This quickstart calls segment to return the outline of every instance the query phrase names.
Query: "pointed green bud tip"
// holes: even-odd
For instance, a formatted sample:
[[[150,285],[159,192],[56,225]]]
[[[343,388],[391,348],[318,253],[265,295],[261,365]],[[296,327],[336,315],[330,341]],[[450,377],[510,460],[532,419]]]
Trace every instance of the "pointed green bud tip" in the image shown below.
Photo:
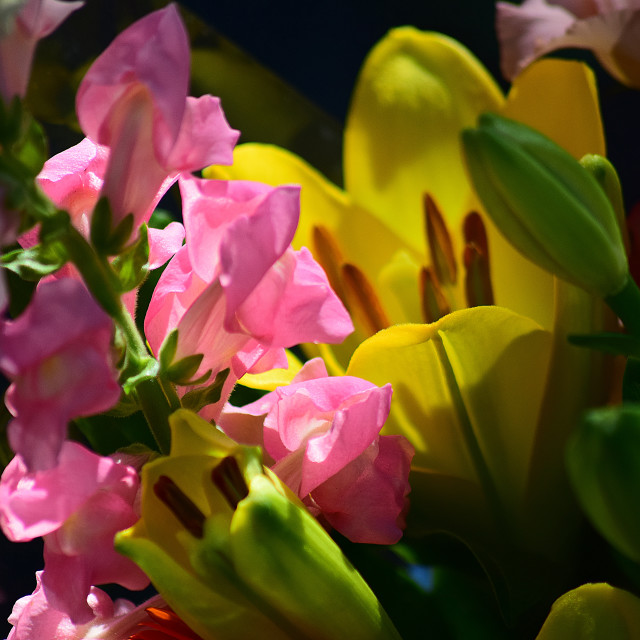
[[[470,178],[487,212],[503,235],[524,255],[539,266],[564,279],[603,297],[614,295],[623,289],[627,280],[628,268],[625,251],[615,211],[601,184],[577,160],[547,137],[525,125],[494,114],[482,114],[476,128],[465,130],[462,135],[463,148]]]
[[[631,640],[640,636],[640,599],[625,590],[613,587],[604,583],[583,585],[566,593],[556,601],[536,640],[583,640],[587,638],[607,638],[607,640]]]
[[[637,562],[640,561],[640,512],[637,507],[640,490],[640,404],[629,404],[620,406],[598,409],[588,412],[567,446],[567,462],[570,479],[582,507],[597,530],[618,550]]]

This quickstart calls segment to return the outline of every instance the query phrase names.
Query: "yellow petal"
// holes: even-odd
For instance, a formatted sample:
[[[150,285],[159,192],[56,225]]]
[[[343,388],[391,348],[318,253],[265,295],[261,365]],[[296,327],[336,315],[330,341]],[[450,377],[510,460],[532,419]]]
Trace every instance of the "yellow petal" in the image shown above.
[[[586,584],[563,595],[553,605],[550,613],[536,640],[598,640],[602,638],[609,640],[630,640],[640,637],[640,599],[628,592],[604,583]]]
[[[272,391],[277,387],[289,384],[302,367],[302,363],[292,352],[287,349],[286,354],[289,367],[285,369],[274,369],[258,374],[245,374],[239,381],[240,384],[254,389]]]
[[[363,343],[354,354],[347,373],[367,379],[379,385],[390,382],[394,389],[390,417],[383,431],[405,435],[416,448],[413,468],[480,483],[486,493],[492,491],[502,507],[511,510],[522,502],[551,346],[551,336],[531,320],[498,307],[478,307],[453,313],[430,325],[400,325],[382,331]],[[412,502],[421,500],[414,487]]]
[[[368,209],[397,232],[407,245],[424,254],[422,195],[429,190],[446,217],[454,236],[459,236],[462,217],[468,212],[471,190],[461,159],[459,136],[461,129],[473,125],[481,111],[498,111],[503,101],[499,88],[481,64],[458,42],[439,34],[404,27],[393,30],[375,46],[364,63],[353,96],[345,133],[344,163],[345,187],[355,202]],[[454,247],[457,256],[463,248],[459,245]]]

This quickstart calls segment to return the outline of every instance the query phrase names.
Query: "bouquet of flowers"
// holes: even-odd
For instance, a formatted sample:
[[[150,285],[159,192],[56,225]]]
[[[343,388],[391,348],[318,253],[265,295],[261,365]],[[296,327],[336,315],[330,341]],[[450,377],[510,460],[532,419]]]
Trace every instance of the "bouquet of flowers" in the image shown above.
[[[640,293],[633,276],[636,216],[626,216],[620,180],[607,155],[593,71],[582,62],[541,57],[560,47],[588,48],[622,84],[640,86],[640,4],[527,0],[520,6],[498,2],[496,15],[504,72],[513,84],[506,96],[474,55],[448,36],[401,26],[377,43],[361,68],[344,131],[344,189],[290,151],[275,145],[239,142],[217,96],[190,96],[190,38],[180,6],[165,2],[121,32],[78,76],[73,122],[83,138],[49,158],[47,135],[24,101],[36,44],[73,14],[86,10],[82,1],[12,0],[0,6],[0,371],[7,380],[1,455],[0,526],[9,542],[43,541],[43,561],[32,592],[14,603],[8,639],[213,640],[254,636],[279,639],[640,638]],[[172,195],[180,202],[176,215],[165,210]]]

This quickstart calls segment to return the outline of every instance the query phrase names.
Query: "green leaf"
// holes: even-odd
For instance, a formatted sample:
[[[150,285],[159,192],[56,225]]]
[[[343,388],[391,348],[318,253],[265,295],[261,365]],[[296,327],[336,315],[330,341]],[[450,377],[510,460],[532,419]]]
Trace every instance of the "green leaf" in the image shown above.
[[[25,249],[17,249],[9,253],[2,256],[1,260],[4,267],[12,271],[18,275],[23,279],[29,281],[38,281],[43,277],[56,271],[66,263],[67,257],[64,248],[61,243],[53,242],[54,243],[41,244]]]
[[[205,406],[219,402],[223,386],[231,370],[227,368],[219,372],[211,385],[193,390],[184,395],[181,402],[183,407],[191,410],[197,412]]]
[[[146,225],[142,225],[139,230],[138,238],[134,244],[129,247],[112,261],[112,266],[120,281],[122,292],[130,291],[138,287],[145,279],[148,273],[149,246],[148,239],[148,234]]]
[[[167,370],[163,372],[164,377],[175,384],[185,386],[198,384],[207,380],[212,373],[210,369],[204,374],[197,379],[192,379],[196,373],[203,359],[203,354],[194,354],[181,359],[170,366]]]
[[[167,336],[163,342],[159,350],[158,359],[160,363],[160,370],[165,371],[169,369],[175,356],[177,348],[178,334],[178,330],[174,328]]]
[[[609,332],[601,332],[601,333],[582,335],[572,335],[568,336],[568,340],[571,344],[598,350],[614,355],[635,356],[640,358],[640,337],[626,334]]]
[[[149,357],[147,361],[142,368],[138,368],[137,372],[133,375],[127,376],[127,371],[123,372],[126,378],[122,384],[122,388],[126,394],[130,394],[140,382],[157,377],[159,369],[159,363],[153,358]]]

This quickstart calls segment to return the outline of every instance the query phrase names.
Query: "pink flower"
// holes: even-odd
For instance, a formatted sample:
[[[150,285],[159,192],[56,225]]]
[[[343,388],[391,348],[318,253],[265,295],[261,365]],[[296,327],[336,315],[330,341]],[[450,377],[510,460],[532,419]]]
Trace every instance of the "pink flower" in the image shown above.
[[[93,617],[87,598],[94,584],[117,583],[131,589],[141,589],[148,585],[148,578],[134,563],[113,550],[114,534],[134,524],[139,516],[134,508],[139,485],[137,473],[132,467],[118,463],[109,457],[101,457],[74,442],[68,441],[62,445],[57,466],[44,471],[29,472],[21,456],[16,456],[6,468],[0,481],[0,523],[5,534],[11,541],[25,541],[44,535],[45,569],[42,576],[42,583],[48,601],[56,610],[65,612],[76,623],[85,623]]]
[[[50,34],[74,11],[83,6],[84,2],[78,1],[68,2],[57,0],[29,0],[23,3],[8,34],[4,35],[0,34],[0,93],[7,103],[15,96],[23,97],[26,93],[33,57],[38,40]]]
[[[549,0],[526,0],[519,6],[506,2],[498,2],[496,22],[501,48],[501,67],[506,78],[512,79],[536,59],[554,50],[572,47],[592,50],[603,66],[620,81],[636,87],[640,87],[640,0]]]
[[[157,354],[164,339],[176,327],[179,331],[177,359],[196,353],[205,354],[197,376],[210,370],[214,373],[231,365],[234,381],[264,358],[273,364],[282,360],[272,352],[306,341],[338,342],[354,329],[347,313],[340,301],[330,288],[325,274],[306,249],[294,253],[290,245],[299,217],[299,188],[291,186],[271,187],[263,184],[240,181],[229,182],[204,180],[184,175],[180,180],[187,242],[171,261],[160,279],[152,297],[145,321],[145,332],[152,349]]]
[[[38,185],[57,207],[68,212],[73,225],[87,238],[89,237],[91,214],[100,196],[110,155],[110,148],[96,144],[86,137],[78,144],[58,154],[47,161],[37,178]],[[149,268],[154,269],[164,264],[182,245],[184,238],[184,228],[179,222],[173,222],[163,229],[149,229]],[[33,230],[20,237],[22,246],[32,246],[37,243],[37,231]],[[161,197],[162,193],[158,193],[156,200]]]
[[[13,627],[7,640],[84,640],[90,638],[108,640],[127,640],[144,623],[150,619],[144,609],[150,606],[163,606],[164,602],[159,595],[137,607],[127,600],[119,599],[114,602],[105,592],[93,586],[87,598],[87,605],[94,615],[91,620],[82,624],[74,624],[67,614],[53,608],[47,600],[42,586],[41,571],[36,575],[37,585],[35,591],[30,595],[22,598],[16,602],[9,620]]]
[[[227,404],[216,422],[224,432],[242,444],[262,445],[273,461],[272,469],[307,504],[311,511],[322,515],[331,525],[354,542],[393,544],[401,538],[409,486],[408,477],[413,449],[405,438],[398,436],[379,436],[380,431],[388,415],[392,391],[390,384],[380,388],[364,380],[350,376],[329,377],[321,358],[307,362],[290,385],[279,388],[251,404],[238,408]]]
[[[16,320],[0,322],[0,369],[12,382],[5,396],[5,403],[14,417],[8,427],[9,442],[14,451],[22,456],[28,468],[33,471],[50,468],[56,465],[57,456],[65,436],[68,422],[74,418],[99,413],[112,407],[119,400],[120,390],[116,372],[111,361],[112,321],[91,297],[81,282],[71,278],[40,283],[27,309]]]
[[[172,4],[143,18],[121,33],[93,64],[80,85],[77,97],[77,113],[83,131],[96,144],[109,147],[110,155],[101,192],[109,198],[116,223],[132,212],[137,226],[147,220],[161,196],[182,172],[190,172],[211,164],[231,164],[232,151],[239,134],[228,126],[220,107],[219,99],[209,96],[198,98],[187,97],[189,78],[189,45],[187,35],[175,5]]]

